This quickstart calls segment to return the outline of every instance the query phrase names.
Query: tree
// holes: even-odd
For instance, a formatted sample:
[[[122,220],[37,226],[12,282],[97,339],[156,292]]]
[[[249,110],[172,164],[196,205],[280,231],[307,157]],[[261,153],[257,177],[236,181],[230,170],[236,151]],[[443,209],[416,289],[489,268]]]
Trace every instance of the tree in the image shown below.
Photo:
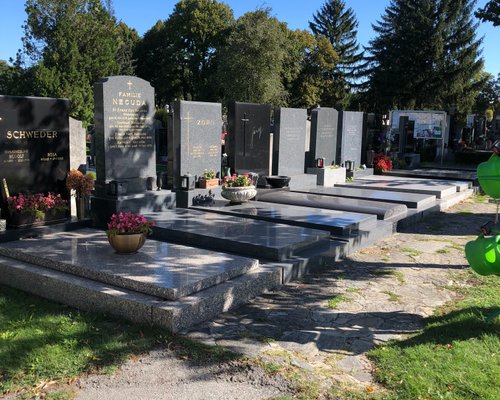
[[[67,0],[63,2],[56,0],[27,0],[26,5],[27,18],[23,40],[24,52],[18,53],[17,64],[21,66],[25,56],[30,58],[32,64],[25,70],[32,78],[31,94],[44,96],[67,97],[70,101],[70,113],[75,117],[89,124],[93,118],[93,85],[95,81],[104,76],[112,75],[130,70],[130,60],[127,56],[131,51],[125,47],[133,44],[134,31],[127,28],[122,23],[119,29],[115,20],[104,8],[100,0]]]
[[[309,22],[310,29],[316,35],[320,35],[328,38],[339,58],[338,63],[336,63],[333,72],[333,80],[335,84],[336,93],[334,106],[338,108],[343,108],[347,105],[351,88],[355,85],[356,78],[358,78],[357,70],[359,65],[363,58],[363,51],[360,51],[360,47],[356,40],[358,23],[351,8],[346,8],[344,0],[327,0],[317,13],[313,15],[313,21]]]
[[[270,9],[266,8],[246,13],[238,19],[235,26],[227,40],[227,45],[222,49],[219,60],[217,75],[218,81],[221,88],[223,97],[227,101],[233,100],[281,105],[286,105],[287,92],[284,87],[282,76],[287,55],[287,36],[288,30],[285,24],[270,16]]]
[[[382,112],[397,108],[404,109],[447,109],[454,107],[459,113],[463,114],[470,110],[483,83],[479,76],[483,66],[479,47],[482,39],[477,40],[475,34],[478,24],[471,19],[475,0],[393,0],[386,9],[382,19],[373,27],[378,36],[370,41],[369,54],[365,71],[368,77],[364,99],[370,109]]]
[[[216,98],[212,78],[216,69],[216,53],[223,46],[231,28],[234,22],[233,12],[226,4],[213,0],[182,0],[177,3],[173,12],[165,22],[159,21],[144,36],[136,51],[136,56],[138,60],[137,71],[138,75],[153,82],[156,88],[161,95],[161,105],[175,98],[190,100],[212,100]]]
[[[483,8],[476,11],[475,16],[480,19],[484,22],[491,22],[495,27],[500,25],[500,0],[490,0]]]

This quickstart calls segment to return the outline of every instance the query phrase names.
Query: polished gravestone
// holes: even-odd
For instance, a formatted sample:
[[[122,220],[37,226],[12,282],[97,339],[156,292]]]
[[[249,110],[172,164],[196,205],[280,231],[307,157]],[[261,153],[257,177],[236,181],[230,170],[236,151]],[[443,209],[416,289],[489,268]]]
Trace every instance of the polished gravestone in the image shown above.
[[[221,140],[222,112],[220,103],[181,101],[176,101],[172,104],[173,116],[173,132],[169,133],[169,163],[172,176],[170,178],[173,182],[174,189],[179,189],[181,176],[190,174],[194,175],[196,179],[202,176],[205,170],[213,170],[220,173],[221,163]]]
[[[429,195],[416,193],[400,192],[396,192],[377,190],[364,189],[360,188],[336,187],[316,187],[305,191],[306,192],[330,196],[378,201],[393,203],[403,204],[410,208],[414,208],[419,209],[433,205],[436,201],[436,197],[433,195]],[[304,192],[303,190],[298,190],[296,191]]]
[[[159,213],[149,213],[146,217],[155,221],[155,227],[153,235],[154,239],[177,242],[192,246],[197,246],[219,251],[230,252],[255,257],[276,260],[283,260],[295,254],[299,251],[321,246],[328,242],[330,232],[305,228],[214,213],[210,213],[189,209],[178,209]]]
[[[0,180],[5,177],[10,194],[24,193],[51,192],[66,194],[66,189],[64,183],[70,165],[69,142],[69,101],[65,99],[30,97],[0,96]],[[0,196],[0,208],[2,202]]]
[[[477,186],[477,175],[476,170],[455,170],[451,169],[423,168],[418,169],[402,170],[398,169],[390,171],[384,172],[383,175],[403,177],[433,179],[459,181],[466,181],[473,182],[473,184]]]
[[[325,158],[325,165],[330,165],[336,161],[337,136],[338,120],[338,111],[332,108],[317,108],[312,110],[311,115],[311,123],[310,142],[307,165],[308,168],[312,168],[316,167],[315,160],[319,158]]]
[[[293,192],[282,190],[259,190],[256,199],[263,202],[294,205],[298,206],[325,209],[377,215],[377,218],[385,220],[389,219],[396,220],[404,218],[407,214],[407,208],[405,205],[357,199],[351,199],[347,201],[345,198],[340,198],[324,195]]]
[[[315,209],[283,204],[277,204],[255,201],[234,205],[229,202],[216,199],[213,203],[202,206],[195,206],[191,208],[205,211],[209,211],[226,214],[261,220],[305,227],[309,228],[327,230],[332,234],[341,235],[349,234],[350,232],[373,227],[377,219],[375,215],[345,212],[330,210]]]
[[[273,159],[272,174],[290,176],[299,175],[304,173],[307,112],[306,109],[280,108],[275,111],[275,126],[273,138]]]
[[[147,178],[156,178],[156,167],[155,136],[153,126],[153,121],[155,110],[155,99],[154,90],[149,82],[139,78],[130,76],[110,76],[102,79],[94,84],[95,141],[96,145],[96,190],[100,193],[108,192],[107,185],[112,181],[126,182],[128,192],[144,192],[147,187]]]
[[[109,244],[105,233],[91,228],[76,231],[49,235],[40,238],[23,240],[1,244],[0,249],[1,255],[18,259],[37,265],[50,268],[143,293],[171,300],[186,296],[243,274],[258,265],[258,261],[253,259],[148,239],[143,247],[136,254],[124,255],[116,254]]]
[[[353,182],[342,184],[337,184],[338,187],[345,187],[370,189],[391,191],[415,193],[434,195],[439,199],[455,194],[458,191],[466,191],[469,187],[469,183],[465,182],[460,182],[413,179],[414,178],[400,178],[385,176],[374,176],[372,177],[364,177]]]
[[[270,126],[271,106],[267,105],[250,103],[233,102],[229,106],[228,118],[229,130],[226,140],[226,144],[225,149],[228,156],[228,162],[232,172],[240,173],[249,172],[254,172],[260,175],[270,175],[271,168],[270,159]]]
[[[341,165],[346,161],[354,161],[354,166],[358,168],[361,164],[363,150],[366,145],[366,114],[362,112],[344,111],[339,112],[339,119],[337,159],[337,164]]]

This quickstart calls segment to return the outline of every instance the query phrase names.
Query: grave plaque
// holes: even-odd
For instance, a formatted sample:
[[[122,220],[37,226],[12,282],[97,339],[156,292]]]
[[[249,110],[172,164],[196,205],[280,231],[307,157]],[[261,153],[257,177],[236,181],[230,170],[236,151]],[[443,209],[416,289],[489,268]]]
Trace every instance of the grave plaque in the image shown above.
[[[304,162],[307,113],[306,109],[280,108],[275,111],[275,129],[273,139],[273,175],[283,175],[290,176],[304,174]]]
[[[0,180],[5,179],[11,196],[20,192],[43,193],[52,192],[59,193],[66,197],[66,191],[64,181],[69,168],[69,102],[65,99],[30,97],[0,96]]]
[[[337,163],[341,164],[347,161],[354,161],[354,165],[356,168],[360,166],[361,162],[363,149],[366,145],[366,114],[362,112],[342,111],[339,115],[339,133],[337,157]]]
[[[267,105],[248,103],[235,102],[230,104],[229,113],[229,130],[226,140],[226,151],[228,155],[228,161],[232,172],[242,173],[247,172],[254,172],[260,175],[269,175],[271,171],[270,158],[270,128],[271,105]]]
[[[173,147],[169,152],[172,158],[173,188],[180,188],[180,177],[189,174],[194,175],[196,179],[202,176],[204,171],[212,169],[219,173],[221,168],[221,140],[222,118],[222,107],[220,103],[197,102],[187,101],[177,101],[172,104],[173,116],[173,126],[169,135],[168,145]]]
[[[145,190],[147,178],[156,178],[155,138],[153,124],[153,119],[155,111],[154,90],[148,82],[142,79],[130,76],[115,76],[104,78],[94,84],[95,107],[96,171],[97,177],[96,188],[103,191],[110,181],[122,181],[127,182],[128,192],[141,192]]]
[[[325,158],[325,164],[330,165],[335,162],[336,156],[337,137],[338,111],[332,108],[318,108],[311,111],[311,124],[310,143],[308,167],[315,167],[315,160],[318,158]]]

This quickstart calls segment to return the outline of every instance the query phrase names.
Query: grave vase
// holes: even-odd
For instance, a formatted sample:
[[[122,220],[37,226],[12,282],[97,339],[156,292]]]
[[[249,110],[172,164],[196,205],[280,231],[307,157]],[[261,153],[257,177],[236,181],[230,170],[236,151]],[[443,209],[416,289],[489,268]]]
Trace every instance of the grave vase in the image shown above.
[[[76,203],[77,219],[80,220],[86,219],[90,217],[89,201],[89,197],[87,196],[77,196],[76,199]]]
[[[137,252],[144,244],[146,239],[146,235],[141,233],[133,234],[124,234],[108,235],[108,240],[112,248],[115,250],[117,254],[133,254]]]

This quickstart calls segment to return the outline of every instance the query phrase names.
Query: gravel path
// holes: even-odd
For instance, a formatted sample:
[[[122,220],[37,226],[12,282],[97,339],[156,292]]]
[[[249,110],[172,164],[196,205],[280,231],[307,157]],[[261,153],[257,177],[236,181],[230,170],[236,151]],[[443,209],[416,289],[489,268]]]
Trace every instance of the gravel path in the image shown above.
[[[283,366],[323,388],[339,385],[355,386],[361,389],[378,390],[372,379],[372,366],[365,353],[377,344],[392,339],[398,339],[421,328],[423,318],[432,314],[435,308],[455,298],[455,294],[445,287],[460,283],[467,265],[463,252],[464,244],[477,236],[478,228],[484,223],[494,218],[495,205],[469,199],[441,214],[428,218],[409,228],[368,248],[359,251],[320,274],[312,275],[267,294],[236,310],[200,326],[186,334],[190,338],[236,351],[261,362],[233,361],[221,364],[202,365],[178,359],[167,349],[156,350],[124,365],[118,373],[112,376],[90,376],[77,382],[78,399],[173,399],[177,400],[216,399],[266,399],[283,395],[294,391],[289,381],[279,376],[266,373],[259,365],[265,362]]]

